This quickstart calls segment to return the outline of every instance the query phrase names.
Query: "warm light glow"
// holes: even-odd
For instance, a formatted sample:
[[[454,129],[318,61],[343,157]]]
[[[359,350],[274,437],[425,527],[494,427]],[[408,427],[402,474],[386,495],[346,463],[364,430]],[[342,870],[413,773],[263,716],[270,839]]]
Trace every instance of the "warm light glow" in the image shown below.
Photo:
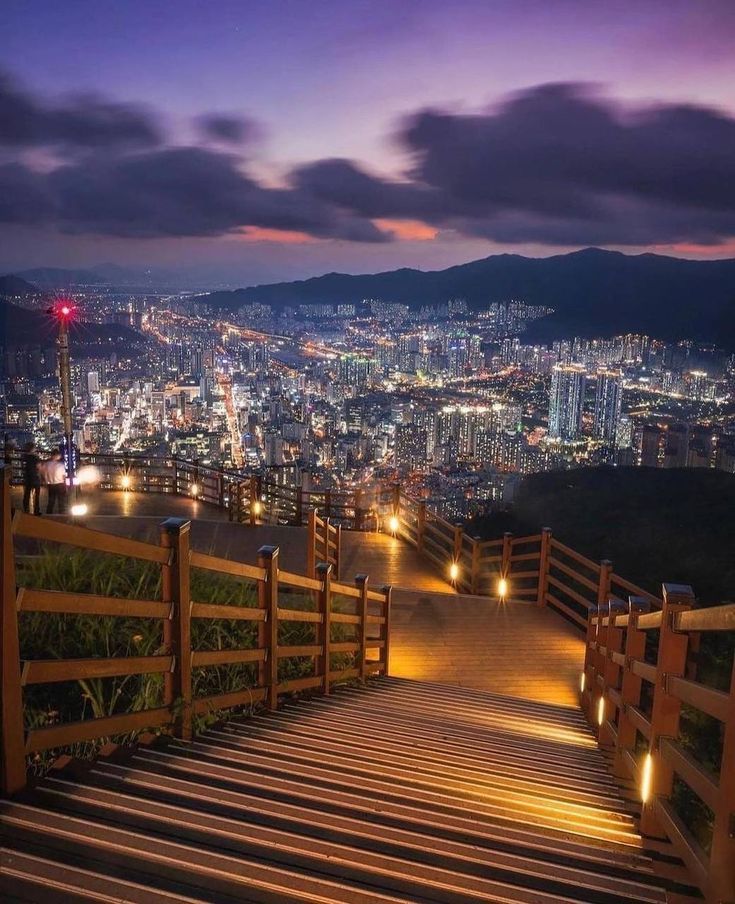
[[[259,500],[255,500],[252,504],[252,511],[255,516],[259,516],[262,510],[262,505]]]
[[[399,526],[399,520],[397,516],[394,515],[389,518],[389,528],[390,532],[394,534],[397,533]]]
[[[199,488],[198,484],[194,483],[192,483],[190,488],[190,492],[192,496],[196,497],[199,493]]]
[[[508,590],[508,581],[504,578],[500,578],[498,584],[498,595],[500,599],[504,599],[506,597]]]
[[[132,480],[128,474],[124,474],[121,479],[121,485],[122,489],[127,490],[130,488]]]
[[[459,567],[458,563],[454,562],[450,566],[449,572],[450,578],[454,583],[458,579],[459,575]]]
[[[580,676],[580,693],[584,693],[586,685],[586,675],[583,671]]]
[[[65,305],[61,307],[60,312],[63,316],[67,317],[71,313],[71,309],[69,306]]]
[[[604,697],[600,697],[598,701],[598,710],[597,715],[598,725],[602,726],[604,721],[605,715],[605,704]]]
[[[652,786],[652,757],[650,753],[647,753],[643,763],[641,775],[641,788],[640,786],[641,799],[643,803],[647,803],[650,799]]]
[[[70,511],[71,515],[75,517],[81,517],[87,514],[88,508],[85,503],[76,503],[71,506]]]

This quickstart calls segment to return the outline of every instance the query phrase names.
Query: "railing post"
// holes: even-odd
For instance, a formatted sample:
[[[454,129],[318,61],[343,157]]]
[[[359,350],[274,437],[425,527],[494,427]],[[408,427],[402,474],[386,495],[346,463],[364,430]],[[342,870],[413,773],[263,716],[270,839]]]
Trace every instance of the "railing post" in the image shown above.
[[[583,672],[580,684],[581,707],[591,725],[594,717],[592,710],[594,699],[594,690],[596,686],[596,677],[595,658],[596,652],[592,645],[596,643],[597,623],[599,616],[599,609],[595,606],[591,606],[588,611],[585,645],[585,652]]]
[[[161,565],[161,600],[169,605],[169,612],[162,624],[162,644],[167,653],[173,655],[172,642],[173,612],[173,563],[175,556],[173,546],[172,535],[166,527],[166,523],[162,522],[159,528],[159,542],[162,547],[169,550],[169,559],[167,563]],[[163,703],[167,706],[172,706],[174,701],[173,672],[166,672],[164,678]]]
[[[628,621],[625,644],[625,665],[623,669],[620,695],[622,704],[619,712],[617,740],[613,764],[613,773],[622,778],[629,778],[630,771],[626,763],[628,755],[633,756],[636,739],[636,728],[629,717],[629,707],[635,708],[639,707],[642,687],[642,678],[634,673],[630,666],[633,660],[643,661],[645,652],[645,632],[638,628],[639,615],[650,610],[650,604],[645,598],[630,596],[628,604]]]
[[[625,604],[618,600],[610,599],[608,606],[608,624],[605,636],[605,644],[606,650],[603,662],[603,686],[602,690],[604,705],[603,721],[599,731],[599,741],[602,746],[613,748],[617,745],[617,732],[612,722],[611,715],[612,711],[609,690],[619,691],[620,665],[613,660],[612,653],[622,653],[623,641],[622,629],[616,626],[614,622],[616,615],[622,615],[622,608]]]
[[[266,687],[266,698],[269,709],[276,710],[278,702],[278,564],[279,550],[277,546],[262,546],[258,551],[258,566],[266,570],[265,580],[259,583],[259,607],[265,610],[265,620],[262,624],[262,635],[259,631],[259,646],[265,650],[265,659],[263,671],[264,682],[262,686]]]
[[[161,528],[168,533],[170,547],[173,552],[170,576],[172,607],[171,649],[174,660],[172,683],[172,693],[175,703],[180,704],[180,710],[176,716],[174,728],[177,736],[185,740],[190,740],[192,736],[192,673],[190,571],[190,521],[179,518],[170,518],[163,522]]]
[[[600,563],[600,572],[599,577],[597,602],[599,606],[607,603],[609,599],[611,591],[611,585],[613,566],[611,560],[602,560]]]
[[[391,633],[391,617],[392,589],[392,585],[384,585],[383,590],[385,599],[384,612],[384,622],[382,635],[384,668],[383,673],[387,677],[390,673],[389,668]]]
[[[357,574],[355,577],[355,584],[360,593],[360,597],[358,603],[358,612],[360,620],[359,626],[360,636],[359,642],[360,646],[358,667],[360,681],[364,685],[366,681],[367,668],[366,667],[368,627],[368,574]]]
[[[320,638],[319,642],[322,648],[321,660],[319,666],[323,681],[323,691],[326,696],[330,693],[331,669],[331,581],[332,567],[330,563],[320,562],[317,567],[317,578],[322,584],[319,594],[318,609],[322,618],[320,629]]]
[[[417,518],[417,549],[420,553],[423,551],[426,520],[426,501],[421,499],[418,503]]]
[[[334,572],[334,576],[337,581],[340,581],[341,545],[341,536],[342,526],[338,524],[335,530]]]
[[[550,564],[552,532],[550,528],[544,527],[541,532],[540,550],[539,559],[539,572],[537,598],[537,605],[542,606],[546,605],[548,586],[548,579]]]
[[[610,608],[609,601],[598,602],[597,611],[597,620],[594,638],[593,660],[594,666],[594,683],[590,690],[592,695],[591,704],[591,715],[598,741],[601,736],[601,729],[607,713],[606,690],[604,677],[605,673],[605,654],[601,651],[605,646],[608,627],[603,624],[604,620],[609,617]]]
[[[512,546],[512,540],[513,536],[512,532],[505,532],[503,536],[503,542],[501,564],[501,573],[500,577],[508,580],[510,577]]]
[[[331,490],[327,488],[324,492],[324,508],[325,520],[327,520],[331,514]]]
[[[651,718],[650,761],[650,793],[642,808],[640,826],[641,834],[657,837],[667,837],[656,816],[656,798],[668,798],[672,792],[674,772],[660,752],[659,744],[661,737],[678,737],[681,703],[680,699],[668,692],[668,681],[670,677],[680,677],[685,674],[687,657],[688,633],[675,633],[673,623],[676,614],[691,609],[695,602],[693,590],[689,585],[664,584],[662,614]]]
[[[709,872],[706,891],[707,900],[718,901],[735,901],[735,770],[732,766],[735,761],[735,661],[732,670],[727,718],[724,724],[724,733],[719,781],[719,792],[714,815]]]
[[[307,527],[307,568],[306,572],[308,577],[312,578],[316,578],[316,544],[317,522],[317,515],[315,510],[311,509],[308,514]]]
[[[2,569],[0,589],[0,603],[2,607],[2,634],[0,638],[0,678],[2,682],[0,697],[0,735],[2,759],[0,763],[0,792],[4,795],[11,795],[21,790],[26,784],[24,726],[20,663],[20,651],[16,602],[16,586],[10,485],[12,466],[7,459],[2,471],[0,526],[0,538]]]

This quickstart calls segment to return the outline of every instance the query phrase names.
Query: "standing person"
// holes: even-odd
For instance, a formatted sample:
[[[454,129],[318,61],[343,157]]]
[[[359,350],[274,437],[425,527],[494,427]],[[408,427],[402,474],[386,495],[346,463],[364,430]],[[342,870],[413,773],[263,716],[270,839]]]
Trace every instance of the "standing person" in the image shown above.
[[[41,481],[39,469],[39,459],[36,453],[36,446],[34,442],[28,442],[24,447],[22,459],[24,493],[23,498],[23,512],[40,515],[40,485]]]
[[[65,470],[61,452],[57,449],[52,452],[49,459],[41,464],[39,469],[43,480],[47,487],[48,495],[46,514],[53,514],[55,507],[60,515],[66,511],[66,495]]]

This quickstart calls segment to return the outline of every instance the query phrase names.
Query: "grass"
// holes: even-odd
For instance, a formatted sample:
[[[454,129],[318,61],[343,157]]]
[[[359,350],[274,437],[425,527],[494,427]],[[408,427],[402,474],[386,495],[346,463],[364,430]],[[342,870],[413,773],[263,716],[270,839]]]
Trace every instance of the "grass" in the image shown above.
[[[156,619],[40,613],[20,613],[19,620],[21,660],[75,659],[97,657],[111,658],[165,654],[162,620]],[[19,559],[16,579],[21,587],[101,595],[127,599],[161,599],[161,568],[153,563],[76,549],[45,548],[38,555]],[[158,674],[63,682],[29,686],[24,689],[24,714],[27,729],[163,706],[164,678]],[[192,649],[200,651],[256,648],[258,627],[253,622],[234,619],[193,619],[192,624]],[[197,602],[225,604],[235,607],[256,607],[258,586],[252,582],[196,568],[191,570],[191,598]],[[194,668],[192,676],[194,699],[257,687],[257,664],[232,664],[222,666]],[[316,644],[316,625],[309,623],[283,620],[279,625],[279,646]],[[310,657],[290,657],[279,660],[278,682],[314,675],[314,660]],[[281,590],[280,605],[287,609],[315,608],[311,594]],[[64,751],[77,756],[90,756],[100,747],[100,742],[77,744]],[[354,640],[355,626],[332,625],[332,640]],[[342,669],[352,666],[355,654],[332,654],[331,669]],[[40,773],[61,750],[34,757],[32,767]],[[195,730],[201,730],[219,716],[215,712],[208,717],[195,716]],[[335,597],[334,611],[354,611],[354,600],[341,601]]]

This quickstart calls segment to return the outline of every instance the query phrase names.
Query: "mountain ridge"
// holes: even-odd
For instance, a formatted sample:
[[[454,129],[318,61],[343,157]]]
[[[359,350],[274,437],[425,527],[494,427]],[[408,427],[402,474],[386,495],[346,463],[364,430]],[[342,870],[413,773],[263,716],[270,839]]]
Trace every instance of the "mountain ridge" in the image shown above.
[[[409,304],[412,308],[444,302],[453,297],[463,297],[474,310],[492,303],[516,298],[534,305],[545,305],[555,308],[555,314],[534,323],[527,336],[535,341],[549,341],[571,335],[600,336],[628,332],[642,332],[665,339],[691,339],[722,344],[735,349],[735,259],[701,261],[647,253],[633,256],[594,247],[545,258],[531,258],[513,254],[495,255],[440,270],[427,271],[404,268],[372,274],[329,273],[303,280],[266,284],[196,296],[199,301],[224,310],[233,310],[252,302],[268,303],[277,309],[290,305],[317,303],[350,303],[372,298]]]

